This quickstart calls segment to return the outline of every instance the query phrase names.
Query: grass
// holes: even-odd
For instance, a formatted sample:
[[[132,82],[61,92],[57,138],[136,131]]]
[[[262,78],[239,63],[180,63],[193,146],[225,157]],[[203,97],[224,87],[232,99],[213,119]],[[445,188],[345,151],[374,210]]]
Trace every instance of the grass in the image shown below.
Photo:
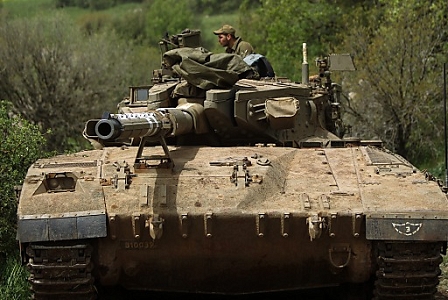
[[[12,16],[16,18],[21,18],[25,17],[28,18],[40,13],[43,11],[47,11],[51,14],[51,11],[55,10],[54,4],[54,0],[3,0],[3,8],[4,12],[8,14],[8,16]]]
[[[118,16],[123,14],[124,13],[133,11],[142,7],[142,4],[136,3],[125,3],[108,9],[104,11],[112,15],[113,16]]]
[[[0,276],[2,275],[5,277],[0,277],[0,299],[8,300],[12,300],[29,299],[31,295],[29,287],[27,280],[28,275],[28,271],[22,266],[18,258],[18,253],[16,257],[9,256],[6,261],[6,265],[2,266]]]
[[[3,10],[8,16],[16,18],[27,18],[39,15],[45,16],[47,14],[52,14],[56,11],[63,11],[70,17],[76,20],[89,14],[94,14],[99,12],[107,14],[111,16],[118,16],[128,11],[140,8],[142,4],[136,3],[126,3],[101,11],[96,11],[75,7],[55,8],[55,0],[3,0]]]

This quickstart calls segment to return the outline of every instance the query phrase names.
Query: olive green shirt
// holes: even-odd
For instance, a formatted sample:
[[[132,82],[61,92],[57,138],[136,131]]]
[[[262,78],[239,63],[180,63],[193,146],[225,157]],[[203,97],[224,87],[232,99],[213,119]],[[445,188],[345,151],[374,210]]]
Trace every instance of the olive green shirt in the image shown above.
[[[226,49],[226,53],[236,54],[242,57],[243,58],[250,54],[254,53],[254,50],[251,44],[242,40],[239,36],[236,40],[236,41],[232,48],[228,47]]]

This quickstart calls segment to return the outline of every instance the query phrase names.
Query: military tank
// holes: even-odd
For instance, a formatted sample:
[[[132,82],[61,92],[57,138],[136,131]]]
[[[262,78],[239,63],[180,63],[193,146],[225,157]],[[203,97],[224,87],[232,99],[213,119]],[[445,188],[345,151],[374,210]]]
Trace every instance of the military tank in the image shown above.
[[[95,149],[37,160],[29,169],[22,187],[18,207],[18,238],[23,262],[30,270],[30,282],[35,299],[93,299],[97,297],[96,286],[122,286],[127,289],[232,295],[314,288],[352,283],[375,282],[371,296],[376,299],[433,299],[438,285],[442,256],[445,252],[448,232],[447,197],[439,182],[400,156],[384,148],[381,141],[349,137],[349,127],[342,123],[339,110],[341,87],[330,79],[333,71],[354,69],[350,55],[331,55],[318,60],[319,76],[310,79],[305,44],[302,68],[303,82],[298,83],[277,77],[264,77],[234,54],[211,54],[197,46],[197,32],[188,31],[176,36],[175,48],[164,50],[164,67],[154,72],[154,85],[131,87],[129,95],[118,106],[118,111],[86,122],[84,136],[95,145]],[[222,60],[238,62],[231,70],[201,70],[204,64],[213,69]],[[203,82],[194,81],[205,73],[217,75],[212,79],[207,75]],[[189,64],[202,71],[197,72],[186,69]],[[160,43],[165,48],[170,40]]]

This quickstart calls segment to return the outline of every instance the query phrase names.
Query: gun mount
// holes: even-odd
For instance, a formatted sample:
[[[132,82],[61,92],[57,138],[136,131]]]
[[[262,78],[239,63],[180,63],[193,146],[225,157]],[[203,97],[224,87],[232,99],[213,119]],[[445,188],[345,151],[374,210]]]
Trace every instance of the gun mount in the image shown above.
[[[161,159],[161,165],[166,165],[172,163],[166,143],[166,138],[193,132],[197,123],[199,118],[193,118],[194,114],[191,114],[186,110],[174,108],[166,108],[146,113],[111,114],[105,113],[102,119],[87,121],[84,132],[85,137],[89,139],[95,139],[102,142],[117,141],[122,141],[132,139],[138,139],[139,143],[139,148],[135,162],[136,165],[141,165],[146,161],[150,159]],[[166,156],[148,157],[142,157],[143,149],[146,143],[158,141],[164,150]]]

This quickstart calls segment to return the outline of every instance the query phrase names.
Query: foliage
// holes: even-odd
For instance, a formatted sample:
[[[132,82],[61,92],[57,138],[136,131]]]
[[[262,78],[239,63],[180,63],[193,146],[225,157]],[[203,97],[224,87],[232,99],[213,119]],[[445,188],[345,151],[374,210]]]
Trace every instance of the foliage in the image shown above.
[[[220,0],[188,0],[189,5],[196,13],[213,15],[215,14],[232,13],[236,11],[239,7],[241,2],[240,0],[228,0],[224,1]],[[59,8],[64,7],[78,7],[87,9],[100,10],[116,6],[124,3],[128,3],[133,2],[140,3],[145,2],[151,4],[157,1],[151,0],[52,0],[56,3],[54,5]],[[256,5],[260,0],[251,0],[249,1],[252,5]],[[181,2],[188,2],[185,0]]]
[[[27,281],[28,274],[27,270],[23,267],[18,259],[19,256],[17,252],[16,255],[8,257],[5,264],[0,267],[0,274],[5,274],[5,278],[0,278],[0,298],[2,299],[13,300],[30,299],[30,290]]]
[[[441,94],[442,89],[441,62],[447,53],[442,46],[446,44],[447,8],[442,1],[432,1],[431,6],[417,1],[385,1],[377,8],[359,12],[360,18],[350,17],[349,23],[350,32],[345,38],[345,50],[355,55],[358,71],[344,76],[345,90],[350,91],[350,96],[345,104],[347,117],[354,126],[355,133],[363,138],[376,137],[385,141],[388,147],[414,162],[420,164],[436,158],[439,153],[436,149],[443,149],[443,121]]]
[[[142,2],[145,0],[54,0],[55,4],[55,7],[59,8],[73,6],[82,8],[86,8],[96,10],[100,10],[112,7],[123,3],[134,2]]]
[[[147,45],[145,28],[146,26],[146,16],[145,18],[146,9],[140,8],[124,12],[121,16],[118,16],[112,19],[111,24],[112,27],[119,36],[126,40],[131,40],[135,43],[141,45]],[[154,44],[153,47],[157,44]]]
[[[224,1],[220,0],[194,0],[195,11],[207,15],[217,15],[233,13],[237,11],[240,7],[242,0],[228,0]],[[260,0],[245,0],[247,6],[255,7],[255,6],[259,5]]]
[[[241,19],[242,27],[247,28],[247,39],[255,48],[257,52],[266,55],[279,75],[297,79],[301,76],[302,52],[302,44],[306,42],[310,58],[329,53],[339,41],[335,33],[342,29],[341,17],[344,12],[339,6],[331,5],[324,1],[306,1],[284,0],[277,1],[263,0],[261,7],[251,14],[247,4],[242,8],[246,17]]]
[[[109,14],[102,12],[93,12],[95,13],[86,14],[79,18],[78,21],[78,25],[79,23],[81,28],[86,34],[90,35],[94,35],[96,33],[100,32],[102,30],[106,30],[108,29],[112,19],[111,18]]]
[[[196,12],[190,7],[186,7],[181,3],[176,8],[177,12],[173,11],[165,11],[165,22],[162,17],[159,24],[157,20],[154,21],[155,11],[155,7],[148,5],[144,5],[140,8],[137,8],[123,12],[122,14],[111,19],[111,26],[118,35],[124,39],[130,40],[139,45],[144,45],[145,47],[156,48],[160,39],[166,36],[165,34],[171,35],[179,33],[186,28],[201,30],[201,34],[202,46],[213,52],[223,52],[222,48],[219,44],[216,37],[212,32],[226,23],[233,25],[239,34],[238,21],[238,15],[234,13],[208,15],[201,18],[196,18]],[[184,21],[180,22],[180,20],[175,14],[185,14]],[[172,19],[179,23],[173,25]],[[162,1],[161,5],[166,5]]]
[[[126,40],[131,40],[135,43],[148,47],[152,47],[156,48],[161,38],[170,35],[176,34],[187,28],[196,29],[200,22],[194,18],[194,9],[193,0],[180,1],[172,0],[152,0],[147,2],[140,7],[126,12],[119,16],[114,17],[109,23],[111,28],[121,37]]]
[[[175,0],[152,0],[146,10],[146,25],[145,30],[146,40],[149,45],[157,45],[160,39],[167,34],[169,35],[176,34],[187,28],[194,28],[198,26],[197,20],[194,16],[194,7],[191,3],[192,0],[179,1]]]
[[[2,143],[0,143],[0,189],[3,193],[0,193],[0,254],[3,255],[10,253],[17,247],[15,241],[15,230],[17,205],[14,186],[20,184],[25,176],[28,167],[39,157],[43,156],[42,146],[45,142],[44,138],[40,133],[37,127],[18,116],[14,116],[11,109],[12,105],[10,102],[0,101],[0,128]]]
[[[102,30],[113,30],[122,38],[126,40],[131,40],[136,44],[155,48],[161,38],[167,33],[170,35],[177,34],[186,28],[202,30],[202,43],[204,47],[212,51],[221,52],[222,48],[218,43],[212,31],[227,23],[231,24],[237,28],[238,32],[237,15],[236,11],[241,1],[194,0],[181,1],[170,1],[150,0],[143,3],[139,6],[117,6],[116,12],[111,9],[85,13],[78,17],[77,21],[88,34]],[[246,0],[246,6],[257,7],[258,0]],[[197,18],[198,14],[203,15],[203,18]]]
[[[61,152],[67,149],[69,139],[77,141],[78,148],[85,148],[84,140],[81,134],[86,119],[100,116],[104,110],[114,111],[116,105],[127,92],[127,87],[133,82],[141,82],[143,79],[136,78],[135,74],[142,76],[142,72],[131,72],[134,60],[132,43],[126,43],[120,40],[111,32],[98,32],[85,37],[62,13],[46,18],[6,20],[0,25],[0,60],[4,62],[0,74],[0,96],[12,101],[14,111],[22,114],[24,118],[37,125],[42,132],[52,131],[47,137],[47,149]]]

